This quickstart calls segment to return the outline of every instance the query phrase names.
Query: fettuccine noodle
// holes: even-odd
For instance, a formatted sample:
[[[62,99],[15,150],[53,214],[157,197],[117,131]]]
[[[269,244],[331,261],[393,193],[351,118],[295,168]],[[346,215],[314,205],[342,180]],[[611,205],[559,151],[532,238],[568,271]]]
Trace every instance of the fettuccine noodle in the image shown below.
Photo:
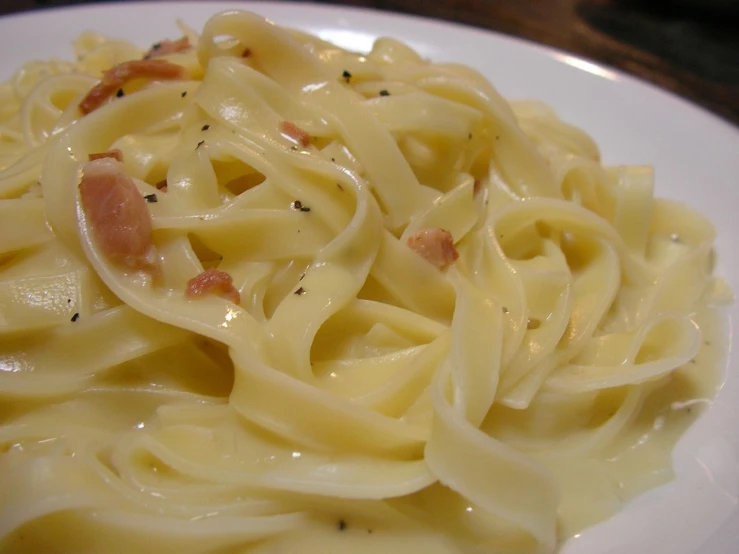
[[[367,55],[356,54],[246,12],[227,12],[210,18],[200,36],[186,29],[186,40],[158,45],[149,54],[169,76],[114,80],[98,107],[90,93],[105,72],[146,53],[126,42],[85,34],[76,43],[78,61],[27,63],[0,91],[0,551],[78,553],[551,553],[571,534],[612,514],[625,499],[670,477],[670,448],[690,420],[691,406],[710,399],[715,387],[709,348],[716,324],[711,307],[726,289],[712,274],[714,229],[708,220],[683,204],[655,198],[651,167],[603,167],[595,142],[538,102],[507,103],[483,76],[463,65],[430,63],[397,40],[381,38]],[[94,186],[91,168],[115,171],[146,200],[142,223],[120,232],[107,195],[96,208]],[[114,257],[125,232],[142,233],[139,258]],[[88,161],[91,155],[115,151],[121,160]],[[119,205],[139,206],[138,197]]]

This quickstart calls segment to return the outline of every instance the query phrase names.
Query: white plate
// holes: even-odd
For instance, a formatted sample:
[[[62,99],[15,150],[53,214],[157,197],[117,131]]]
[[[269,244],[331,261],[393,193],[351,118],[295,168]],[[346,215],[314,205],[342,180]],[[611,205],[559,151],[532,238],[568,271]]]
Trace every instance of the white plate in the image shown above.
[[[486,74],[506,97],[541,99],[554,106],[563,118],[583,128],[597,140],[607,163],[652,163],[657,169],[657,194],[685,201],[710,216],[718,228],[719,271],[739,293],[739,260],[731,243],[739,231],[739,129],[686,102],[642,82],[602,66],[556,51],[491,33],[455,25],[380,12],[303,4],[248,2],[153,3],[117,4],[28,13],[0,19],[0,78],[6,78],[23,61],[59,56],[71,58],[70,42],[83,30],[92,29],[103,34],[130,39],[145,46],[163,37],[178,35],[174,22],[178,18],[199,29],[211,14],[230,8],[251,9],[281,24],[298,27],[349,48],[366,51],[378,35],[390,35],[408,42],[423,55],[438,60],[465,62]],[[687,433],[674,452],[677,480],[643,495],[614,518],[582,534],[565,545],[562,554],[620,554],[659,553],[682,554],[727,554],[739,552],[739,368],[734,360],[716,402]],[[736,304],[729,313],[736,320],[739,310]]]

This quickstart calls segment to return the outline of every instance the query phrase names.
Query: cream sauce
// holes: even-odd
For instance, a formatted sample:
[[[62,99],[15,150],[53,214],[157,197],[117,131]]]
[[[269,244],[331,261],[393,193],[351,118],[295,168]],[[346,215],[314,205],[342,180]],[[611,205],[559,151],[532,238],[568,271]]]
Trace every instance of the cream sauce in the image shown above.
[[[704,344],[693,361],[673,373],[668,380],[648,396],[631,424],[603,449],[589,456],[538,457],[554,474],[561,486],[563,495],[558,517],[560,540],[565,540],[586,528],[610,517],[638,494],[673,479],[671,459],[673,448],[684,432],[709,405],[718,387],[727,351],[727,326],[718,310],[706,310],[694,319],[703,332]],[[438,484],[406,497],[368,504],[316,498],[299,507],[311,514],[307,522],[294,530],[257,544],[219,551],[219,554],[345,554],[383,554],[389,552],[436,554],[503,554],[472,542],[472,536],[488,535],[491,521],[496,527],[495,542],[509,551],[527,552],[527,538],[495,522],[450,490]],[[63,552],[95,553],[105,546],[107,553],[123,536],[123,529],[104,529],[96,536],[77,536],[71,530],[84,527],[81,514],[61,513],[38,519],[16,531],[2,544],[2,552],[55,552],[55,545],[63,545]],[[572,412],[547,423],[534,413],[533,420],[501,418],[518,426],[510,432],[526,435],[525,424],[535,428],[534,438],[565,436],[589,416],[602,421],[623,398],[611,395],[603,397],[601,405],[584,396],[582,404],[572,403]],[[124,429],[131,426],[150,425],[157,406],[142,401],[147,395],[136,397],[136,410],[129,404],[134,397],[124,394],[119,398],[128,408],[116,407],[116,397],[101,392],[97,418],[106,413],[103,423],[111,428]],[[205,340],[177,353],[169,351],[170,363],[176,363],[183,356],[204,355],[215,363],[210,367],[211,372],[223,362],[224,353]],[[115,385],[133,390],[162,376],[140,374],[134,362],[115,379]],[[169,387],[204,393],[202,380],[185,372]],[[57,447],[52,440],[33,445],[15,445],[16,449],[39,448],[46,451]],[[205,387],[213,393],[228,388],[229,382],[225,379]],[[137,552],[161,552],[155,545],[137,544]],[[485,422],[488,432],[505,434],[506,429]],[[167,467],[163,467],[158,479],[164,479]],[[130,549],[130,537],[125,538],[126,549]]]

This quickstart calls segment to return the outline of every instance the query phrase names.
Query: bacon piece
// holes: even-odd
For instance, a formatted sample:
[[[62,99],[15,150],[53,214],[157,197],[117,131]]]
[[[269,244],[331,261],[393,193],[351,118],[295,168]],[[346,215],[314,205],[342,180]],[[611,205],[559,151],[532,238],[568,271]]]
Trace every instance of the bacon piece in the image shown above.
[[[131,79],[140,78],[146,78],[154,80],[175,80],[185,78],[186,72],[183,67],[164,60],[133,60],[116,65],[104,73],[101,81],[89,91],[80,103],[79,107],[83,114],[88,114],[101,106],[106,100],[112,96]]]
[[[291,138],[297,141],[301,146],[306,147],[311,143],[311,135],[291,121],[282,121],[279,126],[280,131]]]
[[[168,183],[166,178],[156,183],[155,187],[159,190],[163,192],[167,192],[168,187]]]
[[[233,285],[233,279],[229,274],[211,267],[204,271],[194,278],[189,280],[186,287],[185,296],[189,298],[196,298],[211,293],[218,295],[236,304],[240,304],[240,293]]]
[[[454,245],[452,234],[446,230],[439,228],[427,228],[419,231],[407,239],[408,246],[439,269],[443,269],[458,259],[459,255]]]
[[[143,59],[149,59],[167,55],[186,51],[190,49],[191,45],[187,36],[185,36],[175,41],[164,40],[153,45],[149,51],[146,54]]]
[[[152,222],[150,213],[144,200],[131,177],[125,174],[123,164],[109,156],[88,162],[84,167],[80,187],[80,193],[82,206],[88,218],[98,246],[108,258],[117,263],[136,269],[151,269],[155,267],[156,253],[152,239]]]
[[[89,161],[93,161],[98,159],[111,158],[123,163],[123,155],[121,150],[117,149],[113,149],[108,151],[100,153],[94,153],[89,155]]]

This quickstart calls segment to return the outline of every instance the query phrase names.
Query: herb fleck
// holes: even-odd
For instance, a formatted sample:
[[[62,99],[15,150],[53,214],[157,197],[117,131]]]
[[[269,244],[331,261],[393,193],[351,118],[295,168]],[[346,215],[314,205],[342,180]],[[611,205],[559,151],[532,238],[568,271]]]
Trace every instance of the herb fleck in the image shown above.
[[[345,520],[342,519],[338,521],[337,527],[339,531],[343,531],[347,529],[347,524]]]
[[[156,195],[157,194],[150,194],[146,195],[143,197],[145,201],[150,203],[154,203],[158,202],[158,199]]]
[[[80,314],[78,313],[76,313],[72,316],[71,321],[72,322],[76,322],[79,318]]]
[[[293,146],[295,145],[291,146],[290,148],[292,151],[296,151],[298,150],[297,146]]]
[[[692,409],[691,407],[687,407],[686,410],[686,411],[688,414],[692,413]]]
[[[344,191],[344,190],[343,186],[339,183],[337,183],[337,187],[338,187],[340,191]]]
[[[336,161],[337,160],[333,157],[332,156],[331,161],[335,163]]]
[[[301,281],[305,278],[306,274],[306,272],[304,272],[300,275],[299,280],[300,281]]]
[[[500,136],[496,136],[495,139],[496,140],[500,140]]]
[[[299,296],[304,294],[306,292],[304,288],[301,285],[294,293],[294,294]]]
[[[374,533],[373,532],[373,530],[371,529],[367,529],[367,533],[370,534]]]
[[[161,48],[161,43],[156,43],[152,45],[151,49],[153,50],[157,50]]]
[[[116,93],[116,97],[121,98],[119,97],[123,97],[125,93],[124,92],[122,88],[119,88]]]
[[[348,70],[344,70],[342,74],[342,77],[345,79],[346,83],[349,83],[351,79],[352,75]]]
[[[384,89],[382,90],[379,91],[380,96],[389,96],[390,94],[390,92],[388,90]]]
[[[311,208],[307,206],[304,206],[300,200],[295,200],[295,201],[291,203],[291,208],[298,211],[305,212],[310,212]]]
[[[210,125],[209,124],[205,124],[201,129],[201,131],[206,131],[210,129]]]
[[[183,98],[186,97],[187,93],[187,91],[183,91],[181,94],[182,99]]]
[[[202,140],[197,143],[196,149],[199,149],[205,142],[206,141]]]

